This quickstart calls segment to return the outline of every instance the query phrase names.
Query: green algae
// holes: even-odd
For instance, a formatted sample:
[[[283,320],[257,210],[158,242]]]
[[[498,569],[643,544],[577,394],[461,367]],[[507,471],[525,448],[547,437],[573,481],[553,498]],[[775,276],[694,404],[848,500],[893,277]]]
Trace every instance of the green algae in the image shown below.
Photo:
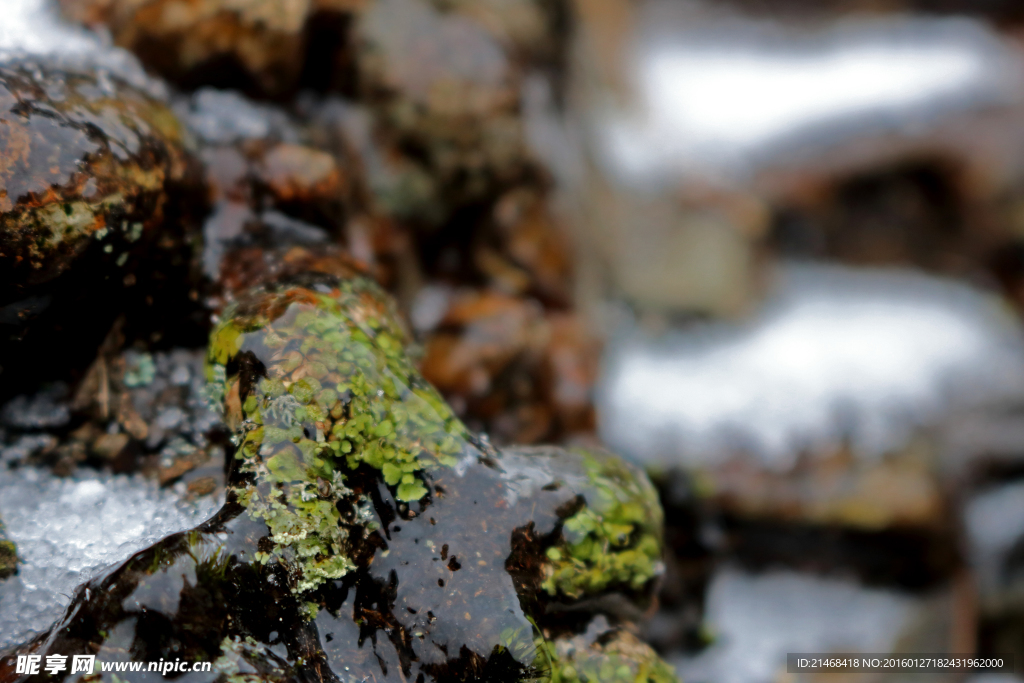
[[[611,454],[577,449],[587,478],[582,495],[585,502],[580,509],[564,521],[562,542],[547,549],[546,556],[549,561],[542,587],[549,594],[576,598],[605,591],[610,587],[626,587],[634,591],[640,591],[662,572],[662,514],[654,488],[642,473]]]
[[[270,528],[274,546],[259,556],[260,561],[280,560],[292,567],[296,593],[314,589],[328,579],[340,578],[354,569],[348,536],[370,530],[359,522],[357,497],[345,483],[349,474],[363,466],[376,469],[399,501],[411,504],[430,495],[422,474],[427,469],[455,465],[469,435],[434,389],[421,378],[404,353],[406,335],[391,304],[375,285],[360,278],[307,286],[278,286],[262,289],[228,309],[211,336],[207,373],[214,397],[224,397],[229,422],[237,425],[240,436],[236,455],[242,473],[254,475],[234,486],[237,497],[253,517],[263,519]]]

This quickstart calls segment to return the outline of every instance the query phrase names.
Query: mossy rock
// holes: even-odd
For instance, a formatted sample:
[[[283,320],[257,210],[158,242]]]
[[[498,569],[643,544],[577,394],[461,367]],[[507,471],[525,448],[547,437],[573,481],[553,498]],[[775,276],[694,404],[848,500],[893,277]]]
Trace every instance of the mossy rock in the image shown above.
[[[139,661],[173,657],[216,663],[210,672],[189,675],[198,680],[302,680],[335,676],[343,680],[491,681],[564,680],[569,663],[588,681],[672,681],[671,671],[651,650],[624,631],[580,641],[613,601],[629,602],[637,614],[648,602],[661,567],[661,512],[646,476],[608,453],[550,447],[495,450],[469,433],[433,388],[422,379],[406,355],[407,337],[390,299],[368,280],[309,274],[288,284],[264,285],[249,292],[223,314],[211,337],[208,355],[209,396],[234,428],[236,445],[227,503],[217,517],[194,531],[169,537],[79,590],[61,623],[19,652],[126,652]]]

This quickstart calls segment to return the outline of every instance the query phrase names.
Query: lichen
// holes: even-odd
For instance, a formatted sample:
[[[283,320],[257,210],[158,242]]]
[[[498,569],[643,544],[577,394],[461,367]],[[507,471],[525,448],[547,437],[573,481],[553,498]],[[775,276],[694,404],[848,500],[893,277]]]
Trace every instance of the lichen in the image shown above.
[[[655,490],[644,475],[618,458],[609,454],[577,450],[590,483],[583,493],[585,503],[563,523],[563,543],[548,548],[546,554],[548,562],[542,587],[548,594],[578,598],[587,594],[596,594],[612,586],[623,586],[638,592],[662,571],[662,513]]]
[[[211,336],[207,373],[212,395],[224,396],[228,422],[237,426],[240,473],[254,475],[235,484],[235,495],[253,517],[267,522],[274,546],[257,557],[263,563],[275,559],[288,565],[295,579],[293,590],[300,594],[355,569],[349,553],[349,534],[369,532],[367,516],[345,481],[357,468],[372,467],[402,503],[414,503],[430,494],[422,473],[429,468],[454,465],[464,448],[467,432],[434,389],[421,378],[404,353],[405,333],[391,304],[374,284],[359,278],[324,282],[311,287],[279,286],[262,289],[227,310]]]

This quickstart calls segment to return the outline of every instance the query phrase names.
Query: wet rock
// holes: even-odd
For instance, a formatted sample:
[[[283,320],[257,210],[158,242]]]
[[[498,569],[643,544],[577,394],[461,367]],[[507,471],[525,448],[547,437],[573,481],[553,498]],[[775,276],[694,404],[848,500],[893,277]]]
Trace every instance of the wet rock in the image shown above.
[[[156,661],[162,657],[214,663],[203,681],[225,674],[257,674],[268,679],[323,678],[395,680],[524,680],[578,665],[588,680],[674,680],[668,668],[646,647],[613,627],[585,628],[599,614],[612,626],[635,620],[647,606],[661,569],[661,512],[650,484],[639,471],[607,453],[556,448],[495,450],[469,433],[404,355],[407,336],[389,300],[369,281],[310,274],[290,284],[261,285],[226,309],[211,337],[208,356],[209,397],[221,403],[237,442],[227,506],[209,523],[166,539],[78,590],[63,621],[18,652],[97,653],[101,661],[114,656]],[[591,634],[568,649],[557,642],[576,633]]]
[[[228,250],[254,245],[271,246],[324,243],[339,232],[347,212],[345,205],[350,180],[332,155],[304,145],[298,125],[281,110],[251,102],[237,93],[204,89],[176,107],[183,118],[204,141],[200,156],[205,166],[205,178],[211,211],[204,221],[202,267],[204,274],[215,282],[219,278],[220,261]]]
[[[62,11],[69,19],[91,25],[103,24],[109,28],[116,43],[131,50],[149,67],[169,79],[187,87],[202,85],[237,86],[240,82],[248,90],[268,95],[283,95],[293,90],[302,69],[305,44],[304,29],[308,18],[320,6],[340,5],[340,10],[353,3],[325,1],[280,3],[252,0],[242,2],[223,0],[184,3],[173,0],[150,0],[144,2],[122,1],[61,2]]]
[[[436,288],[426,289],[413,306],[414,321],[426,326],[422,371],[472,426],[488,433],[498,443],[536,443],[591,431],[593,427],[591,391],[596,374],[598,345],[583,321],[575,314],[544,310],[538,301],[487,290],[452,291]]]
[[[0,519],[0,580],[8,578],[17,572],[17,562],[18,564],[17,549],[15,543],[7,539],[2,521]]]
[[[2,71],[4,137],[2,211],[4,241],[3,284],[15,296],[25,297],[36,293],[35,288],[58,277],[95,241],[111,261],[123,266],[133,245],[153,230],[159,221],[166,198],[165,183],[183,178],[186,164],[181,131],[172,113],[161,103],[107,76],[57,72],[37,64],[6,65]]]
[[[400,187],[414,180],[407,174],[421,172],[422,191],[390,197],[393,213],[413,220],[446,219],[453,208],[486,198],[498,187],[520,178],[526,170],[525,146],[518,112],[520,71],[500,41],[481,24],[460,12],[441,12],[429,2],[398,3],[386,0],[373,3],[354,26],[361,100],[367,102],[377,117],[377,134],[385,149],[419,149],[423,163],[408,167]],[[419,201],[404,203],[396,201],[403,196],[408,200],[419,196]]]
[[[361,177],[342,152],[330,153],[315,147],[298,122],[282,109],[250,101],[238,93],[207,88],[176,104],[179,115],[204,142],[199,156],[204,166],[209,213],[203,220],[203,243],[200,268],[208,280],[205,303],[214,310],[221,309],[234,293],[289,272],[302,272],[299,262],[310,271],[350,275],[360,259],[340,249],[339,244],[356,241],[351,236],[373,218],[365,215]],[[374,258],[364,248],[362,269],[368,269]],[[328,260],[342,265],[340,269],[326,265]]]
[[[370,3],[352,17],[346,50],[329,90],[346,94],[350,101],[340,104],[334,99],[308,107],[315,126],[336,138],[339,132],[364,165],[375,205],[380,211],[428,230],[438,230],[470,207],[475,211],[517,185],[542,186],[547,175],[528,148],[522,114],[523,91],[529,74],[543,73],[557,81],[561,62],[561,32],[565,30],[569,15],[564,3],[540,3],[529,0],[478,3],[386,0]]]
[[[105,72],[78,73],[28,61],[0,66],[0,291],[0,344],[60,358],[91,352],[89,337],[108,325],[118,304],[124,305],[131,292],[144,290],[150,304],[160,301],[162,291],[188,278],[177,271],[188,268],[187,235],[181,226],[162,231],[170,215],[179,215],[182,207],[171,199],[183,192],[191,177],[185,135],[166,105]],[[73,329],[81,342],[76,348],[55,350],[51,335]],[[49,369],[6,364],[9,376]],[[51,362],[53,371],[65,364]],[[138,272],[144,260],[148,268]]]

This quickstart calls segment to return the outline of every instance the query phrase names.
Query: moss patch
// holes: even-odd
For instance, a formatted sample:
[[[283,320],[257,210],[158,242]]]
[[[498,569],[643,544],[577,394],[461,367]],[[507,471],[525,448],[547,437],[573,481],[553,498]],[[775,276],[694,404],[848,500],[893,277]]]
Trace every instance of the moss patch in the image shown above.
[[[548,594],[577,598],[618,586],[638,591],[662,571],[662,513],[654,488],[642,473],[611,454],[578,450],[589,482],[583,493],[585,504],[564,522],[562,543],[547,549],[548,562],[542,587]]]
[[[389,298],[368,280],[352,279],[307,287],[281,286],[257,291],[227,311],[211,336],[207,372],[213,398],[223,401],[229,423],[237,425],[239,471],[256,475],[235,484],[238,500],[271,528],[274,547],[260,554],[259,561],[282,560],[294,571],[296,593],[316,588],[327,579],[340,578],[354,568],[348,546],[349,533],[368,524],[356,496],[346,483],[348,475],[365,465],[377,471],[399,502],[412,503],[430,494],[424,472],[432,468],[453,465],[462,454],[468,434],[433,387],[423,380],[404,354],[406,336]]]

